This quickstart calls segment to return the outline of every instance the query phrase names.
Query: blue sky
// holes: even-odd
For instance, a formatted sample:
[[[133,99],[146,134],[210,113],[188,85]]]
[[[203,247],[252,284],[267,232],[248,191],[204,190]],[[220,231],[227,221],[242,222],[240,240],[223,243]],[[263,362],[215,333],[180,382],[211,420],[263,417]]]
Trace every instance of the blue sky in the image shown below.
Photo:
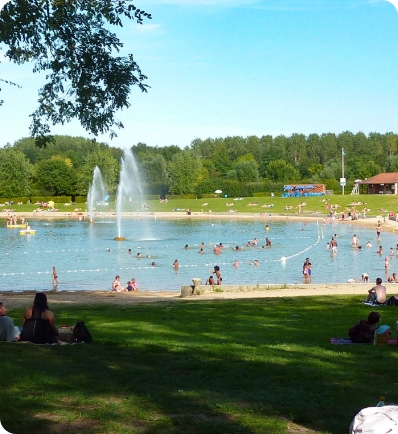
[[[143,95],[138,88],[132,88],[131,107],[117,115],[125,127],[112,142],[107,135],[97,138],[114,146],[125,147],[141,142],[153,146],[176,145],[181,147],[190,146],[191,140],[231,136],[326,133],[355,132],[398,132],[398,13],[392,4],[384,0],[145,0],[137,0],[134,4],[152,14],[153,19],[141,26],[130,22],[118,33],[125,44],[126,53],[132,52],[143,73],[148,76],[149,92]],[[3,61],[1,52],[0,77],[12,80],[24,86],[20,90],[1,85],[0,97],[6,101],[0,109],[0,147],[29,135],[30,114],[34,111],[41,79],[31,72],[31,66],[17,66]],[[53,127],[52,133],[91,137],[74,121],[64,126]]]

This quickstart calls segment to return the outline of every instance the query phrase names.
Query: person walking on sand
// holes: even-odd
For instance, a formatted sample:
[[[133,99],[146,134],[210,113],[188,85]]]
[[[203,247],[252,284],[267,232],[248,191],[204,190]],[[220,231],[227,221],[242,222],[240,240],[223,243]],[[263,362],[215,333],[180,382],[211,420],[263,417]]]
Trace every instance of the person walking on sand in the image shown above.
[[[52,283],[53,287],[56,287],[57,286],[59,282],[58,281],[58,277],[57,273],[56,268],[57,267],[53,266],[52,277]]]

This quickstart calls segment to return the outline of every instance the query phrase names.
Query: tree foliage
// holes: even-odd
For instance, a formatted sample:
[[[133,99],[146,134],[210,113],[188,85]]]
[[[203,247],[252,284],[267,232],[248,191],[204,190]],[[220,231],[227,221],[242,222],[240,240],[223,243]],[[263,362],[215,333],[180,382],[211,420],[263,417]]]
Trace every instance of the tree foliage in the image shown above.
[[[142,24],[144,18],[151,18],[150,14],[137,8],[128,0],[12,0],[5,5],[0,13],[0,42],[7,46],[6,57],[13,62],[20,64],[30,61],[34,62],[33,72],[45,72],[47,81],[39,91],[38,108],[32,115],[31,133],[35,137],[37,146],[44,146],[50,139],[50,124],[63,124],[77,118],[85,130],[94,135],[110,132],[111,137],[116,135],[114,127],[123,128],[122,123],[114,116],[118,110],[129,107],[128,97],[132,86],[137,84],[144,93],[148,87],[144,82],[147,77],[142,73],[132,54],[123,57],[117,54],[124,45],[109,28],[122,25],[123,18]]]
[[[76,173],[68,164],[64,159],[57,157],[53,157],[49,160],[43,161],[37,164],[36,171],[37,184],[40,189],[42,194],[49,195],[65,195],[75,193]]]
[[[89,153],[84,159],[84,165],[79,170],[77,174],[76,189],[76,193],[83,195],[87,194],[89,185],[92,181],[93,177],[93,173],[96,166],[99,168],[107,190],[112,192],[116,190],[119,168],[119,163],[113,156],[109,149],[96,149]]]
[[[31,184],[30,182],[33,175],[33,167],[23,153],[17,149],[9,147],[6,147],[0,150],[0,197],[9,197],[28,196],[31,191]]]
[[[171,193],[176,194],[194,193],[196,187],[203,179],[203,167],[199,158],[195,158],[187,149],[173,156],[172,161],[170,161],[168,165],[170,189]]]

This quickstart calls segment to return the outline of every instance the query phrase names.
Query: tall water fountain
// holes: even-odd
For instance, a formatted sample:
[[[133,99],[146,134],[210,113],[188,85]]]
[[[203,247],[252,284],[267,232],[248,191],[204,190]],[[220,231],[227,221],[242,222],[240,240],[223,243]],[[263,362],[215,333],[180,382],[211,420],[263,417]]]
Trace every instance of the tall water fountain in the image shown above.
[[[124,151],[124,156],[121,160],[121,164],[119,184],[117,189],[116,206],[117,228],[117,235],[115,238],[116,241],[123,241],[127,239],[122,236],[121,225],[122,220],[123,204],[127,202],[131,202],[142,201],[143,193],[138,166],[133,154],[129,148]]]
[[[107,196],[107,192],[103,178],[100,170],[98,166],[96,166],[93,172],[93,180],[89,187],[87,198],[89,217],[91,222],[93,222],[94,213],[96,204],[102,205]]]

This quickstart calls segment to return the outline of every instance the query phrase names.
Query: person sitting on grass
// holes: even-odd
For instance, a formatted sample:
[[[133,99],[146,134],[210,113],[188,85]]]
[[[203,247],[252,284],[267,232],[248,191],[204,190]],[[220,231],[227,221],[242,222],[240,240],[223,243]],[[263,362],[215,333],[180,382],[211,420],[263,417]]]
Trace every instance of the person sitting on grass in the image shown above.
[[[376,282],[376,286],[372,287],[368,292],[368,296],[367,297],[366,302],[370,302],[371,301],[375,304],[384,304],[386,301],[386,287],[382,285],[382,279],[377,277]]]
[[[361,319],[355,326],[351,327],[348,331],[348,335],[352,342],[357,343],[372,343],[374,339],[374,335],[377,328],[377,324],[380,319],[380,315],[378,312],[372,311],[368,316],[367,320]]]
[[[6,316],[7,310],[3,303],[4,302],[0,302],[0,341],[4,341],[11,342],[19,340],[19,333],[18,328],[15,327],[13,321],[10,317]]]
[[[55,325],[54,314],[49,309],[46,294],[40,292],[35,295],[33,306],[25,310],[23,318],[23,328],[20,335],[20,341],[28,341],[37,344],[45,344],[60,343],[58,328]]]

